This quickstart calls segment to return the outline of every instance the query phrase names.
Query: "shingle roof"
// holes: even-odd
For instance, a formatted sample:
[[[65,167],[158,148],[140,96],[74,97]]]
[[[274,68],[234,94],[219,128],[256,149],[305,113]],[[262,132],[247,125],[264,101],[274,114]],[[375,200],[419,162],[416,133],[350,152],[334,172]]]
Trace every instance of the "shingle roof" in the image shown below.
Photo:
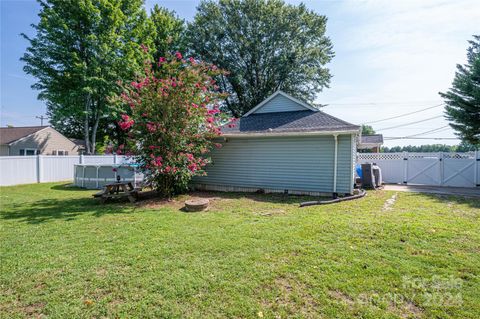
[[[361,138],[361,144],[383,144],[383,135],[381,134],[376,134],[374,135],[362,135]]]
[[[222,134],[236,134],[263,133],[268,134],[294,132],[349,131],[354,130],[359,130],[359,126],[349,123],[320,111],[304,110],[306,111],[299,111],[253,114],[238,119],[233,127],[228,127],[228,124],[222,127]]]
[[[82,139],[68,138],[79,147],[81,148],[85,148],[86,144],[85,140]]]
[[[34,133],[47,127],[49,126],[31,126],[29,127],[12,127],[0,128],[0,144],[9,144],[19,139]]]

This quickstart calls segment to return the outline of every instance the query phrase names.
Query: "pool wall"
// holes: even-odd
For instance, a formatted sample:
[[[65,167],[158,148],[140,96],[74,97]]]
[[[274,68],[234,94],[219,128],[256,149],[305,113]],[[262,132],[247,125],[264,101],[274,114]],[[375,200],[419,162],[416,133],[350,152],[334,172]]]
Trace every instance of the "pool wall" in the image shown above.
[[[74,185],[80,187],[90,189],[101,189],[104,185],[113,183],[117,181],[117,176],[120,176],[120,180],[126,182],[132,182],[135,187],[140,186],[143,180],[143,174],[139,171],[135,165],[119,164],[74,164]]]

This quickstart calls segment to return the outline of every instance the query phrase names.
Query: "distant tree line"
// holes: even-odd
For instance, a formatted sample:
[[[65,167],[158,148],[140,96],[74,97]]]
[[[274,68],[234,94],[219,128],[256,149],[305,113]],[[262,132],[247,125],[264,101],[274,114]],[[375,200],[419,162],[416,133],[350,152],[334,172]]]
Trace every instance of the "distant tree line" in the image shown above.
[[[382,147],[381,152],[389,153],[398,152],[463,152],[474,151],[477,149],[474,145],[466,143],[462,143],[454,146],[442,144],[430,144],[426,145],[414,146],[410,145],[406,146]]]

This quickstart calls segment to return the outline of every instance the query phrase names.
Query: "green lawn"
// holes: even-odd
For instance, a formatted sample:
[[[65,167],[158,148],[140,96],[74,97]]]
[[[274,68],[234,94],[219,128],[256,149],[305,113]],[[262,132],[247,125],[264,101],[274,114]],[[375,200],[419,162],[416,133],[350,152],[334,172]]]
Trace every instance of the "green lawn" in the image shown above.
[[[60,184],[38,184],[1,188],[0,243],[1,272],[0,277],[0,318],[42,317],[57,318],[293,318],[480,318],[480,200],[399,192],[396,201],[388,208],[384,203],[396,193],[380,191],[370,193],[363,199],[324,206],[298,207],[301,197],[207,193],[202,196],[216,197],[209,212],[187,213],[180,210],[185,195],[172,202],[148,201],[135,204],[117,203],[102,205],[90,197],[93,192],[67,187]]]

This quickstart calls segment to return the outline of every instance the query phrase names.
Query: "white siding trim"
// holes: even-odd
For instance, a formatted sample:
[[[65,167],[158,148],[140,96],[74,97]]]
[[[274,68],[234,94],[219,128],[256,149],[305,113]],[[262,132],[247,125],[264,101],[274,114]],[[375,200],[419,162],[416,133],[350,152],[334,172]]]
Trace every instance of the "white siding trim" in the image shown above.
[[[346,130],[344,131],[319,131],[297,132],[291,132],[269,133],[262,132],[256,133],[239,133],[223,134],[219,137],[267,137],[272,136],[270,137],[287,136],[304,136],[327,135],[331,135],[350,134],[354,134],[358,133],[358,130]]]
[[[295,98],[280,90],[278,90],[252,109],[250,111],[243,115],[243,117],[246,117],[254,113],[259,109],[278,95],[281,95],[302,106],[309,110],[316,111],[318,111],[318,109],[300,100]]]

